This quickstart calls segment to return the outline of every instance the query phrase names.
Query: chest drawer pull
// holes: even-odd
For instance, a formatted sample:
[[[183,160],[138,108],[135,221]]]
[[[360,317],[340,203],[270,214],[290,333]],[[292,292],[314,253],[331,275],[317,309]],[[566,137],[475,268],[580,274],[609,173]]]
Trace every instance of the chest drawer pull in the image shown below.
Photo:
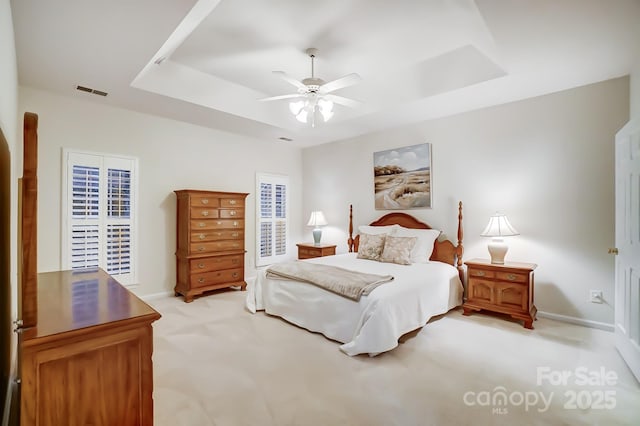
[[[204,251],[205,249],[205,247],[204,246],[200,246],[199,248],[198,246],[198,251]]]
[[[232,216],[235,216],[237,213],[237,211],[233,210],[232,210],[228,213]]]
[[[219,221],[218,220],[217,225],[222,225],[222,223],[223,222]]]
[[[230,204],[233,205],[237,204],[236,203],[236,200],[232,199],[231,201],[230,199]]]
[[[239,236],[239,233],[235,232],[231,234],[232,238],[233,236],[234,238]]]
[[[202,240],[206,238],[206,234],[199,234],[199,239]]]
[[[209,211],[207,210],[203,211],[202,214],[203,216],[207,216],[209,215]]]
[[[198,268],[202,269],[206,266],[202,263],[199,263],[198,266]]]
[[[198,225],[198,227],[205,227],[206,225],[207,224],[203,222],[199,222]]]
[[[485,276],[485,272],[483,271],[478,271],[473,274],[476,276],[482,277]]]
[[[237,227],[238,226],[238,222],[236,221],[234,221],[233,224],[234,227]]]
[[[517,276],[514,274],[508,274],[507,277],[510,280],[515,280]]]
[[[200,283],[204,283],[205,281],[205,279],[203,278],[199,278],[198,281]]]
[[[239,272],[235,272],[232,274],[233,278],[237,278],[239,274],[237,273]]]
[[[208,205],[209,200],[205,198],[206,199],[203,199],[202,198],[201,203],[206,205],[207,203]]]

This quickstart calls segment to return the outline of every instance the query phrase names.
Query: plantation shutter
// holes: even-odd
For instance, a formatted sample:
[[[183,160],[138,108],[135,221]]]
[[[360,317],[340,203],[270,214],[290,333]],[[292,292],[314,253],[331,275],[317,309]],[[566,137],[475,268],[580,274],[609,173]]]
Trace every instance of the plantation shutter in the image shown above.
[[[97,163],[89,160],[85,165],[71,164],[72,178],[71,217],[71,269],[94,268],[99,266],[99,189],[100,169]]]
[[[270,264],[284,259],[287,255],[288,237],[288,177],[279,175],[257,174],[257,194],[259,194],[257,205],[257,224],[256,265],[261,266]]]
[[[63,154],[65,165],[65,190],[62,223],[63,236],[62,247],[63,269],[102,268],[108,273],[117,277],[118,281],[126,285],[136,282],[134,223],[137,159],[88,153],[83,153],[65,150]]]
[[[131,170],[107,168],[107,204],[106,227],[107,231],[106,240],[106,271],[111,275],[121,275],[130,274],[132,270],[131,257]]]

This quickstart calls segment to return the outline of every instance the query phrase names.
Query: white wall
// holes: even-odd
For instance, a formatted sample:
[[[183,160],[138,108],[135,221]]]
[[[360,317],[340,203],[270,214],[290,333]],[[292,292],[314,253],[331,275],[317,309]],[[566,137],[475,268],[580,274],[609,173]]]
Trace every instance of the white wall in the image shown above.
[[[20,111],[31,111],[39,114],[39,200],[38,271],[58,270],[61,266],[60,220],[61,204],[61,151],[63,147],[98,152],[127,155],[139,158],[140,173],[139,188],[139,287],[134,290],[137,294],[146,295],[171,291],[175,283],[176,200],[173,191],[177,189],[191,189],[214,190],[250,193],[246,206],[246,263],[247,277],[255,277],[255,172],[288,174],[291,180],[291,192],[292,242],[298,241],[301,227],[301,151],[284,143],[256,140],[176,121],[102,105],[73,97],[65,97],[32,88],[20,87]],[[295,253],[295,244],[289,251]]]
[[[632,69],[630,76],[630,117],[640,119],[640,55],[636,59],[635,64]]]
[[[17,96],[18,98],[16,56],[11,11],[9,0],[0,0],[0,127],[8,141],[15,146],[17,135]]]
[[[324,145],[305,149],[303,153],[304,183],[304,213],[322,207],[330,225],[323,235],[323,241],[338,244],[339,251],[345,252],[349,203],[354,204],[354,225],[365,224],[388,212],[374,210],[373,187],[373,152],[427,142],[432,144],[433,164],[433,208],[407,211],[420,219],[444,231],[451,239],[455,238],[458,200],[464,201],[464,233],[465,259],[488,256],[486,249],[487,240],[478,236],[495,210],[504,211],[521,236],[509,238],[510,249],[506,260],[537,263],[535,290],[535,302],[539,310],[609,324],[613,323],[614,259],[606,252],[614,243],[614,135],[629,119],[629,79],[625,77],[558,93]],[[589,289],[603,289],[605,304],[587,303]]]

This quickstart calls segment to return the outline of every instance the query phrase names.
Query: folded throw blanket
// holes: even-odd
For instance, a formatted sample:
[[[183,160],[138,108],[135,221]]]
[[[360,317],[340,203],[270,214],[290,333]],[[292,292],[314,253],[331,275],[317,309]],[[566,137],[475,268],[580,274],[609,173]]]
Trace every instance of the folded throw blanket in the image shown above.
[[[296,261],[274,264],[267,269],[266,274],[268,278],[297,280],[313,284],[320,287],[353,300],[358,301],[362,295],[366,295],[379,285],[392,281],[394,277],[390,275],[380,275],[363,273],[333,266]]]

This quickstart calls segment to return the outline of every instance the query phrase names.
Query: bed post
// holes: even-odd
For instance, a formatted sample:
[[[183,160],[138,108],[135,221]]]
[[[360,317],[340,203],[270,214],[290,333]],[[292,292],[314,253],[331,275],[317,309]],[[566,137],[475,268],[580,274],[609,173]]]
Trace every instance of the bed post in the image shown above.
[[[349,237],[347,242],[349,247],[349,252],[353,252],[353,248],[354,243],[353,236],[353,219],[352,208],[352,204],[350,204],[349,223]]]
[[[462,210],[463,205],[461,200],[459,203],[458,226],[457,236],[458,240],[458,244],[456,249],[457,261],[457,267],[460,279],[464,286],[464,272],[462,264],[462,258],[464,250],[463,245],[463,232],[462,221],[463,217]]]

